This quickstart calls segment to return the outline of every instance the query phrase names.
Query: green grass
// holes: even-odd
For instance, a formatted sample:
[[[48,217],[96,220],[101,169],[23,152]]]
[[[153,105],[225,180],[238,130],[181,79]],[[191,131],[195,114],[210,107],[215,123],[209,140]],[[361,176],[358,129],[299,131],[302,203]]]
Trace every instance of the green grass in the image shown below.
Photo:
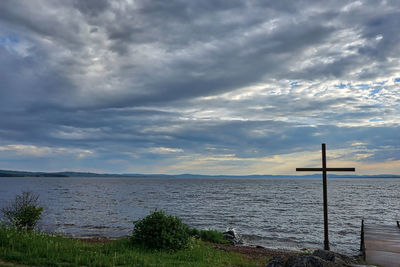
[[[59,236],[46,234],[35,232],[19,232],[14,229],[2,226],[0,228],[0,262],[9,262],[31,266],[255,266],[255,263],[239,254],[214,249],[212,245],[193,239],[191,241],[190,248],[176,252],[158,251],[154,251],[132,245],[128,238],[122,239],[107,243],[90,243]]]

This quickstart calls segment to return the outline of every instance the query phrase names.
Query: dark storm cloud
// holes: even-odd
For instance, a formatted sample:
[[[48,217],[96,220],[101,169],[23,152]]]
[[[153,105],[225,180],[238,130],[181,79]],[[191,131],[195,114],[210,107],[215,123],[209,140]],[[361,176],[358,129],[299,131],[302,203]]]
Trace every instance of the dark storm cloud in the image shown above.
[[[0,66],[0,76],[1,82],[0,99],[1,109],[5,110],[14,109],[18,110],[25,109],[30,106],[45,105],[62,102],[63,97],[65,100],[75,89],[68,79],[54,69],[50,69],[46,64],[46,55],[34,48],[30,49],[28,53],[36,53],[35,57],[29,56],[23,57],[10,53],[4,48],[0,46],[0,60],[2,64]]]
[[[75,1],[73,6],[79,9],[83,16],[77,18],[91,21],[94,14],[110,12],[97,19],[95,27],[106,31],[110,44],[107,48],[114,49],[124,57],[140,52],[138,45],[154,45],[160,48],[163,54],[142,68],[141,62],[136,62],[134,57],[130,63],[134,67],[125,73],[117,66],[109,66],[113,75],[120,75],[122,86],[126,87],[122,93],[112,97],[108,95],[104,98],[98,92],[91,96],[102,106],[107,106],[107,98],[113,106],[125,106],[219,94],[249,84],[262,81],[267,77],[287,77],[308,79],[329,76],[340,77],[357,62],[353,57],[339,58],[334,62],[301,71],[297,73],[288,70],[289,65],[296,64],[296,55],[301,54],[304,49],[313,46],[319,45],[343,26],[335,23],[338,17],[343,18],[338,9],[324,10],[311,13],[305,2],[287,5],[268,3],[263,12],[257,11],[261,4],[224,1],[198,4],[185,1],[160,2],[136,2],[134,6],[121,3],[112,5],[104,1]],[[9,15],[3,20],[31,29],[36,33],[46,36],[57,37],[64,36],[60,40],[82,44],[74,52],[78,57],[90,43],[85,44],[86,38],[81,26],[72,20],[67,20],[68,24],[61,24],[55,17],[50,24],[52,17],[47,15],[42,20],[39,12],[24,12],[24,5],[19,5],[19,13],[8,2],[4,2],[5,9]],[[278,20],[272,30],[253,34],[248,33],[275,19]],[[61,5],[53,5],[55,11],[71,14],[77,13]],[[68,64],[64,60],[61,64],[71,72],[81,70]],[[188,55],[184,57],[177,55],[182,49]],[[376,37],[371,33],[365,33],[365,37],[372,38]],[[199,54],[193,53],[197,41]],[[135,86],[137,79],[144,86]],[[212,45],[211,49],[204,49],[207,44]],[[305,19],[305,15],[311,15],[310,19]]]
[[[109,6],[109,2],[106,0],[88,0],[82,1],[78,0],[74,0],[73,2],[73,6],[75,7],[81,12],[88,15],[93,16],[97,16],[106,10]]]
[[[137,165],[167,161],[173,165],[174,155],[217,155],[229,154],[244,158],[254,158],[311,150],[315,143],[328,142],[338,148],[348,148],[353,143],[361,142],[367,145],[352,155],[369,153],[368,160],[385,161],[384,149],[392,151],[399,146],[393,134],[398,130],[399,102],[399,83],[393,82],[398,78],[400,5],[397,1],[265,1],[161,1],[77,1],[6,1],[0,2],[0,151],[29,151],[40,156],[50,153],[57,158],[63,150],[77,155],[93,169],[112,161],[117,162],[110,169],[127,169],[133,157]],[[391,151],[386,158],[398,158]],[[84,161],[85,156],[91,156],[93,161]]]

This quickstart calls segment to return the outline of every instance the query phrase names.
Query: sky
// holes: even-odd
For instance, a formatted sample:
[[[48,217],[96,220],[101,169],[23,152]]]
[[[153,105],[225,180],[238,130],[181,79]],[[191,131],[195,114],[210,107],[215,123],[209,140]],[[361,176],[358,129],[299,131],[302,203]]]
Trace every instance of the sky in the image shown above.
[[[321,167],[321,143],[326,143],[328,167],[356,167],[356,174],[400,174],[400,1],[370,0],[361,1],[261,0],[120,0],[116,1],[98,0],[0,0],[0,169],[39,171],[87,171],[112,173],[215,174],[239,175],[258,174],[296,174],[295,167]]]

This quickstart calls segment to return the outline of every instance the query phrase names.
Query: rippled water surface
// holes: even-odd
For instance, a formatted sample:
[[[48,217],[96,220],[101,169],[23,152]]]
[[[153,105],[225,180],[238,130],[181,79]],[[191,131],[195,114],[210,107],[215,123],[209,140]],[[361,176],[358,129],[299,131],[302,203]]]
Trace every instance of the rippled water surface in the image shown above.
[[[322,179],[284,179],[192,178],[188,179],[178,178],[0,178],[0,203],[4,205],[23,190],[29,190],[40,194],[40,199],[46,210],[40,227],[48,231],[56,231],[75,236],[108,236],[113,237],[129,235],[133,227],[132,222],[145,216],[155,209],[163,209],[168,213],[181,217],[186,224],[200,229],[209,228],[224,230],[228,227],[233,227],[242,235],[248,244],[261,245],[269,247],[323,247]],[[354,254],[358,251],[361,219],[365,219],[367,223],[386,224],[393,224],[400,219],[400,179],[340,179],[328,178],[329,221],[331,249]]]

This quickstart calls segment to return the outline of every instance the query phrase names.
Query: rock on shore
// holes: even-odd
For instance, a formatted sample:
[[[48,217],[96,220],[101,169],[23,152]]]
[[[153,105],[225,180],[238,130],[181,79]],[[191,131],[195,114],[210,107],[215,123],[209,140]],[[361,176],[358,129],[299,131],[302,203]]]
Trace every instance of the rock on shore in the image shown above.
[[[357,266],[357,262],[354,258],[341,254],[329,251],[321,250],[315,250],[313,253],[308,255],[306,254],[297,255],[289,257],[285,263],[285,258],[282,256],[278,256],[273,258],[267,263],[266,267],[328,267],[351,266]]]
[[[243,243],[243,241],[240,235],[232,228],[228,228],[226,232],[223,233],[224,237],[233,245],[242,245]]]

